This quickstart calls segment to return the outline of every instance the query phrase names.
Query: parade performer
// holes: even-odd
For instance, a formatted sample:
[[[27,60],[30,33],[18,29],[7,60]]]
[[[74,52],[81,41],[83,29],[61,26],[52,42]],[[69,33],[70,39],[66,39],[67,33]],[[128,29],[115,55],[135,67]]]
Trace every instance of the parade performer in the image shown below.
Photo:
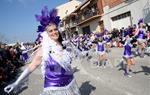
[[[145,43],[146,39],[145,41],[146,31],[144,23],[144,20],[142,19],[140,19],[138,23],[139,27],[139,29],[137,29],[137,31],[135,35],[137,38],[138,46],[138,50],[137,50],[139,55],[141,56],[139,57],[144,57],[144,55]]]
[[[77,37],[76,42],[76,55],[77,59],[80,59],[81,55],[82,50],[83,51],[81,46],[82,44],[82,39],[83,41],[82,36],[83,35],[79,35],[79,37]]]
[[[128,36],[130,35],[126,35],[125,42],[123,46],[124,46],[124,49],[123,58],[125,61],[124,66],[125,64],[124,72],[125,70],[124,75],[127,76],[131,77],[131,75],[129,73],[131,70],[132,72],[131,67],[131,66],[135,64],[134,61],[131,49],[132,49],[131,39],[132,41],[133,39]]]
[[[145,50],[145,55],[146,53],[149,57],[150,55],[150,31],[147,31],[147,44]]]
[[[104,46],[105,44],[105,40],[104,42],[102,38],[103,37],[99,38],[96,48],[96,52],[97,52],[99,57],[98,58],[98,64],[99,66],[103,66],[105,69],[106,64],[108,60],[107,61],[106,50]]]
[[[22,55],[21,56],[23,61],[26,62],[28,61],[29,57],[28,52],[25,52],[29,49],[26,49],[22,41],[21,46]]]
[[[37,20],[40,21],[41,26],[38,26],[38,31],[36,32],[42,32],[42,40],[41,45],[36,52],[34,57],[31,63],[23,72],[17,80],[12,84],[11,84],[4,88],[5,92],[9,93],[21,83],[23,79],[30,75],[41,63],[42,67],[42,71],[44,80],[44,88],[43,93],[39,94],[42,95],[80,95],[79,89],[78,88],[74,77],[71,68],[70,64],[71,62],[71,58],[68,53],[64,48],[63,50],[62,42],[62,38],[58,30],[58,25],[60,21],[59,16],[57,16],[57,11],[58,10],[54,9],[49,12],[46,6],[41,12],[42,13],[41,17],[40,15],[36,15]]]
[[[106,52],[110,52],[111,44],[111,36],[112,35],[108,34],[108,30],[105,29],[104,32],[105,33],[103,37],[103,38],[106,43]]]

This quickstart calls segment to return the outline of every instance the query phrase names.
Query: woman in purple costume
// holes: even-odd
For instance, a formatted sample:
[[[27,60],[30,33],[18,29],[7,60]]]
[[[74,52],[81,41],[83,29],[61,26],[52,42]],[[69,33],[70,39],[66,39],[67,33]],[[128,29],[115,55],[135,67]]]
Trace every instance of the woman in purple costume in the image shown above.
[[[129,71],[131,71],[131,66],[135,64],[134,63],[132,52],[131,50],[132,48],[131,40],[133,39],[128,36],[130,35],[127,35],[125,40],[125,44],[122,46],[124,46],[124,50],[123,57],[126,63],[125,64],[125,68],[124,69],[125,73],[124,74],[125,76],[129,76],[130,78]]]
[[[138,49],[139,50],[137,50],[140,56],[143,57],[144,57],[145,41],[146,42],[145,38],[146,32],[144,21],[143,19],[140,19],[138,23],[139,27],[139,29],[137,29],[137,31],[135,35],[136,37],[137,35]]]
[[[42,95],[80,95],[79,89],[78,88],[70,65],[71,61],[71,57],[69,56],[69,52],[68,52],[64,49],[63,48],[62,43],[62,39],[60,34],[58,30],[58,25],[60,21],[59,17],[57,15],[57,11],[58,10],[54,9],[49,13],[47,7],[45,7],[42,11],[42,16],[36,16],[38,21],[40,21],[41,25],[38,30],[38,32],[42,32],[42,34],[41,34],[43,38],[41,44],[37,50],[36,49],[35,55],[31,63],[24,71],[16,81],[12,84],[4,88],[5,92],[9,93],[21,83],[23,79],[24,79],[31,74],[30,73],[34,71],[39,65],[42,65],[42,70],[44,81],[44,88],[43,93],[39,94]]]
[[[22,59],[25,63],[26,61],[27,63],[28,57],[29,59],[28,52],[26,52],[27,50],[23,44],[22,42],[21,45],[22,54],[21,57],[22,55]]]
[[[109,32],[107,31],[106,31],[103,37],[103,38],[106,43],[106,52],[110,52],[111,44],[111,35],[107,33]]]
[[[28,53],[29,52],[24,51],[22,51],[22,55],[24,63],[25,61],[26,63],[29,58]]]
[[[106,51],[105,53],[106,50],[104,46],[105,43],[102,38],[99,38],[99,40],[97,44],[96,50],[99,56],[98,59],[98,64],[99,66],[103,65],[105,67],[107,60]]]

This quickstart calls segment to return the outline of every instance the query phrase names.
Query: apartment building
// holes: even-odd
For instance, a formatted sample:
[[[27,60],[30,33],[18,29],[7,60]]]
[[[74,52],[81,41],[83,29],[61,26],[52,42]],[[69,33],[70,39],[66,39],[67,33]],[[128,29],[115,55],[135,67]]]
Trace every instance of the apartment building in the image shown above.
[[[104,23],[105,28],[109,29],[110,30],[114,28],[118,28],[119,29],[123,27],[127,27],[134,24],[137,24],[139,19],[142,18],[144,18],[145,22],[148,23],[150,22],[150,0],[103,0],[103,7],[104,13],[101,19]]]
[[[103,14],[103,10],[104,9],[100,8],[101,7],[99,6],[103,4],[99,1],[101,0],[88,0],[84,1],[78,8],[77,6],[77,9],[65,18],[64,19],[65,25],[67,30],[70,31],[69,36],[72,36],[74,34],[90,34],[92,32],[100,32],[103,27],[103,23],[100,22],[101,15]]]
[[[62,35],[65,36],[67,35],[68,37],[68,31],[67,31],[65,26],[64,25],[65,23],[63,21],[64,18],[69,15],[81,4],[82,0],[69,0],[68,2],[63,4],[56,7],[57,10],[58,8],[58,14],[60,17],[60,18],[62,21],[60,25],[60,29],[59,27],[60,30],[58,31],[62,32]]]
[[[68,31],[67,35],[70,37],[74,35],[72,34],[80,34],[80,33],[84,34],[88,34],[92,32],[94,33],[96,32],[100,32],[104,30],[104,28],[111,30],[114,28],[116,28],[120,29],[123,27],[127,27],[134,24],[137,24],[138,20],[142,18],[144,18],[144,19],[146,23],[150,23],[150,0],[86,0],[76,8],[71,14],[66,16],[63,20],[63,23],[65,27],[66,31]]]

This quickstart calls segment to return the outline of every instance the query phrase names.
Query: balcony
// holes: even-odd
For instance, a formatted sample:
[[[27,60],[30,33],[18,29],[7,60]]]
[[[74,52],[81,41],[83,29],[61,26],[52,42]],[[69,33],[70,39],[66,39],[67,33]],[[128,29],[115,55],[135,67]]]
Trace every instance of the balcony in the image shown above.
[[[75,22],[70,22],[69,24],[70,28],[76,27],[77,23]]]
[[[86,10],[86,11],[82,13],[82,12],[79,14],[78,15],[77,24],[79,24],[85,21],[93,19],[96,17],[96,18],[100,16],[99,13],[100,12],[96,9],[92,9],[90,10]]]

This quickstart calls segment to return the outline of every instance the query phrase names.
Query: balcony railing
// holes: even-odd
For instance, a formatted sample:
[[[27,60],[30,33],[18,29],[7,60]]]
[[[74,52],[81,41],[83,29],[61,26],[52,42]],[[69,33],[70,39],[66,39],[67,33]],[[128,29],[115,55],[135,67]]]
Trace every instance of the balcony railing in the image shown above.
[[[98,10],[94,9],[95,10],[87,10],[86,13],[82,13],[78,15],[77,23],[79,23],[87,19],[97,15],[99,14]]]
[[[71,19],[67,21],[69,22],[66,22],[66,26],[65,24],[66,28],[72,28],[78,26],[76,25],[83,21],[94,16],[98,15],[99,13],[98,9],[94,8],[92,8],[88,10],[88,8],[86,11],[78,13],[77,14],[74,19],[74,20]]]
[[[76,26],[78,24],[75,22],[70,22],[69,24],[71,28]]]

